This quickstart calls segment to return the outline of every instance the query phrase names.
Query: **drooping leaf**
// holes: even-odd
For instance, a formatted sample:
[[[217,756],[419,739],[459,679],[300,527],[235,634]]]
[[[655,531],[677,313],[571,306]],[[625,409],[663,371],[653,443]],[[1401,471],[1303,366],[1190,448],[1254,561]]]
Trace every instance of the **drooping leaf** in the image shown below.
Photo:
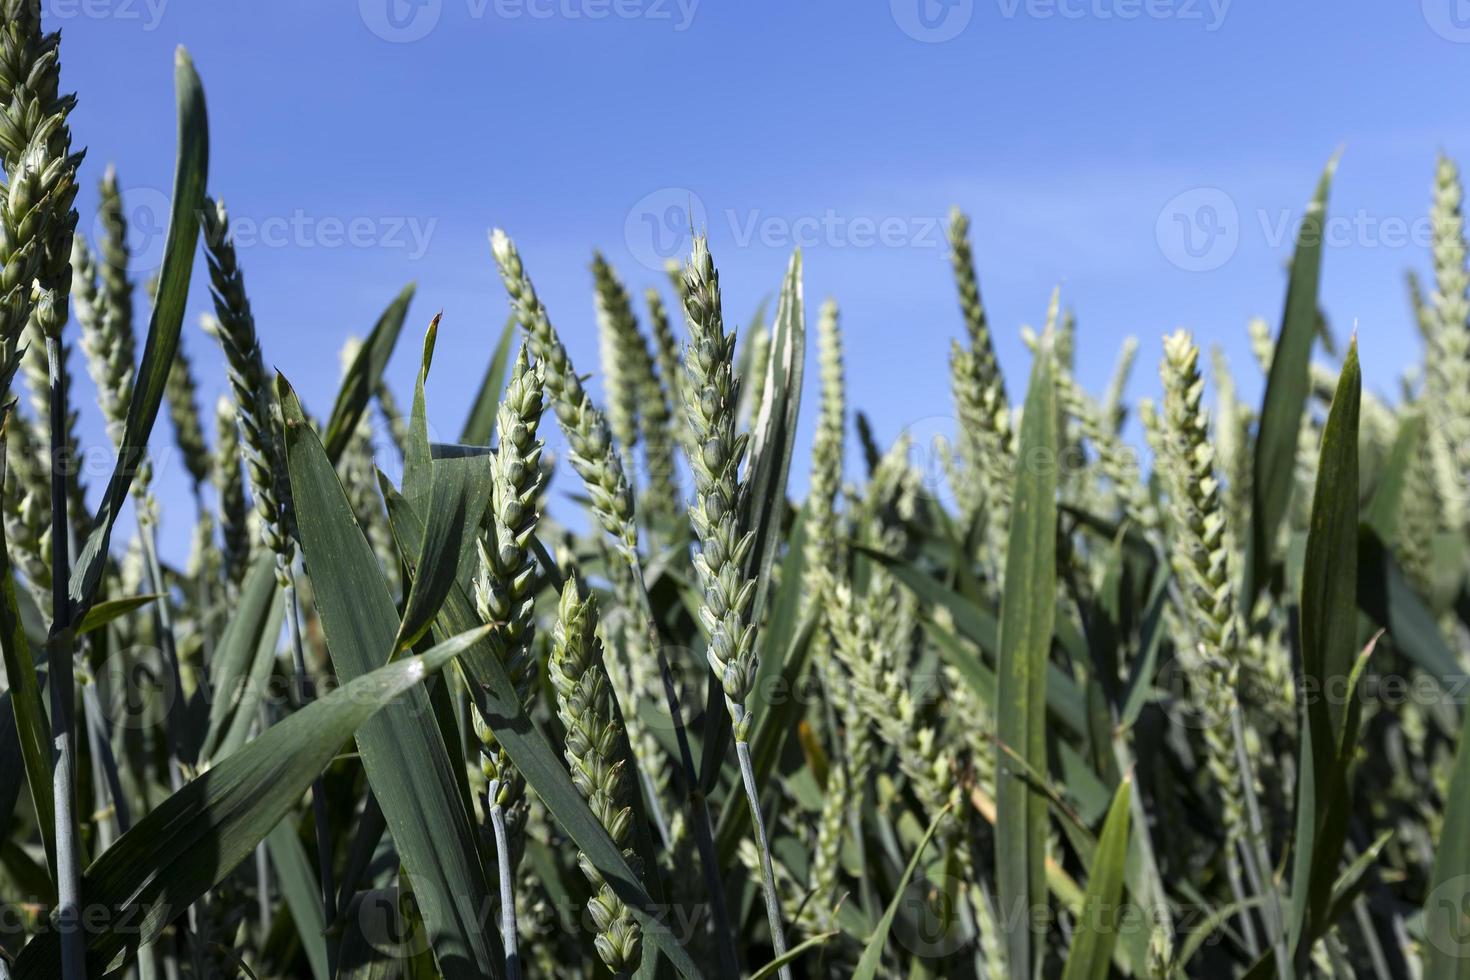
[[[290,811],[347,739],[377,712],[420,686],[425,678],[467,649],[486,632],[479,630],[453,638],[421,657],[405,658],[358,677],[266,730],[238,752],[185,785],[144,817],[87,868],[81,887],[90,908],[108,910],[113,916],[85,918],[89,975],[101,975],[119,954],[129,953],[157,938],[164,927],[250,855],[254,849]],[[58,935],[49,929],[33,938],[20,953],[13,974],[16,980],[49,980],[61,974]]]
[[[142,358],[136,371],[117,463],[105,490],[91,532],[76,557],[68,585],[73,618],[81,618],[90,607],[105,571],[112,528],[147,452],[148,441],[175,358],[190,282],[208,173],[208,126],[203,89],[188,53],[180,46],[174,59],[178,109],[178,150],[169,221],[161,267]]]
[[[370,785],[383,810],[400,857],[413,877],[415,892],[441,970],[450,978],[496,975],[502,962],[496,934],[479,920],[480,910],[493,906],[477,840],[462,792],[463,763],[442,737],[428,691],[418,688],[405,694],[357,731],[357,743]],[[347,681],[369,672],[390,659],[400,620],[373,551],[357,525],[349,503],[319,439],[308,424],[293,390],[278,376],[289,468],[304,561],[311,576],[312,590],[336,674]]]
[[[461,661],[461,667],[482,714],[518,770],[563,829],[640,920],[646,938],[685,976],[697,977],[702,975],[658,912],[657,875],[648,878],[646,888],[577,791],[558,755],[524,710],[504,667],[488,642]],[[404,496],[386,492],[390,520],[401,551],[413,552],[420,547],[424,533],[422,520]],[[444,603],[434,627],[435,634],[458,631],[461,624],[473,625],[479,622],[474,606],[460,583],[455,583]],[[657,867],[652,855],[640,855],[645,869]],[[642,835],[635,835],[637,845]]]

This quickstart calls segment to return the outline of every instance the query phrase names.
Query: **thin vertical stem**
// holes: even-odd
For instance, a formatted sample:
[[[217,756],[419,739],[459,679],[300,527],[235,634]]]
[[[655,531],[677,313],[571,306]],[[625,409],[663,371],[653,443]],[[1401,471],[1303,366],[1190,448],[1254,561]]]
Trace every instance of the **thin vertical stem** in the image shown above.
[[[323,779],[319,776],[312,784],[311,795],[319,862],[319,878],[325,922],[329,930],[334,926],[337,916],[333,864],[333,855]],[[286,615],[293,660],[293,696],[298,708],[305,703],[307,675],[296,592],[295,571],[289,564],[283,568]],[[337,953],[334,943],[327,942],[328,976],[335,976]]]
[[[84,717],[98,790],[99,801],[105,797],[110,804],[111,812],[99,819],[99,840],[102,845],[98,850],[105,850],[117,836],[127,832],[131,826],[130,813],[122,787],[116,758],[111,746],[106,724],[102,714],[95,683],[89,680],[81,686]]]
[[[1286,937],[1281,927],[1283,916],[1278,893],[1273,881],[1267,877],[1270,861],[1265,842],[1264,828],[1252,776],[1253,770],[1247,753],[1241,705],[1237,701],[1232,710],[1230,718],[1247,816],[1247,834],[1250,839],[1239,842],[1252,887],[1266,904],[1265,922],[1276,961],[1278,974],[1281,980],[1288,980],[1291,973]]]
[[[719,873],[717,853],[714,846],[713,829],[703,791],[700,787],[677,692],[674,685],[672,674],[659,634],[644,576],[636,554],[627,555],[643,609],[650,645],[656,654],[666,700],[680,753],[682,781],[691,811],[691,822],[699,852],[716,937],[720,947],[719,962],[724,975],[734,975],[738,970],[738,954],[725,900],[724,888]]]
[[[494,779],[489,782],[487,793],[487,808],[492,825],[496,844],[500,899],[500,915],[502,943],[506,961],[506,980],[521,980],[520,960],[518,950],[518,936],[514,897],[510,850],[502,806],[497,802],[500,780]]]
[[[776,959],[784,956],[787,950],[782,913],[774,879],[774,872],[759,795],[755,782],[748,741],[741,737],[735,742],[745,793],[750,809],[758,850],[760,855],[766,911]],[[782,980],[792,980],[789,965],[783,964],[778,971]]]
[[[146,512],[151,505],[139,500],[139,534],[151,588],[160,597],[153,605],[161,649],[169,676],[170,694],[165,710],[167,731],[172,751],[170,770],[171,787],[176,792],[184,783],[182,767],[187,756],[186,737],[183,723],[184,693],[167,585],[158,555],[155,519]]]
[[[51,428],[50,437],[52,545],[52,604],[53,618],[49,656],[53,761],[53,781],[58,900],[57,929],[61,942],[63,980],[86,980],[85,944],[81,924],[80,851],[76,818],[73,633],[69,589],[69,534],[67,514],[67,406],[59,338],[48,335],[45,342],[48,365]]]

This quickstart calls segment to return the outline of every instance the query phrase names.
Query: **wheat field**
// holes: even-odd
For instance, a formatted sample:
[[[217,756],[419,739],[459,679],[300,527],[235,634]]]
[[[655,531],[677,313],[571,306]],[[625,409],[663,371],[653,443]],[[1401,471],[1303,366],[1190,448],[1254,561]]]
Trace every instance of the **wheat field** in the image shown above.
[[[772,315],[746,320],[723,304],[718,260],[703,234],[664,280],[633,282],[591,253],[600,362],[575,365],[510,232],[494,229],[485,254],[505,289],[485,301],[506,323],[464,424],[434,414],[438,316],[425,323],[406,287],[360,340],[344,336],[336,401],[308,407],[263,344],[210,152],[203,84],[182,47],[175,63],[179,138],[166,250],[155,281],[132,281],[125,197],[105,151],[72,134],[62,46],[34,0],[0,0],[0,384],[5,390],[0,605],[0,978],[905,977],[909,978],[1470,977],[1470,750],[1461,751],[1470,623],[1470,280],[1459,171],[1442,157],[1430,188],[1433,282],[1409,282],[1424,354],[1392,401],[1363,389],[1357,340],[1318,311],[1333,161],[1300,223],[1280,320],[1246,324],[1256,364],[1234,364],[1185,330],[1125,343],[1107,389],[1088,393],[1075,377],[1075,319],[1058,295],[1038,298],[1028,378],[1002,376],[964,212],[951,213],[947,242],[956,296],[949,361],[930,368],[953,395],[955,426],[942,438],[882,443],[846,390],[841,299],[808,300],[801,254],[792,255]],[[207,406],[181,339],[195,258],[202,252],[213,310],[192,346],[226,366],[229,389]],[[95,412],[111,441],[108,479],[84,486],[77,419]],[[154,495],[155,464],[180,461],[196,507]],[[159,553],[163,506],[196,528],[188,556]],[[387,386],[384,369],[400,347],[422,365],[406,399]],[[1137,359],[1158,369],[1162,398],[1131,403],[1124,396]],[[102,172],[96,221],[78,221],[80,173]],[[1264,380],[1259,405],[1236,394],[1251,371]],[[84,405],[71,386],[85,368],[98,394]],[[815,401],[801,397],[808,360],[820,381]],[[813,419],[816,437],[798,450],[797,422]]]

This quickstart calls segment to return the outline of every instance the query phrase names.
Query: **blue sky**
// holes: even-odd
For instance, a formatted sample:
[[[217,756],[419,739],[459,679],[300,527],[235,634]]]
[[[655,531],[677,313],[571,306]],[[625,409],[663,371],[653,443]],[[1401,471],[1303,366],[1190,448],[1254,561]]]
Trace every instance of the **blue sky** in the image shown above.
[[[1132,394],[1154,393],[1160,336],[1181,325],[1228,352],[1251,399],[1260,387],[1244,338],[1249,316],[1280,317],[1292,228],[1328,156],[1345,149],[1331,201],[1322,301],[1341,335],[1358,322],[1368,385],[1388,394],[1420,356],[1402,285],[1406,268],[1428,268],[1426,212],[1437,151],[1470,161],[1470,9],[1460,0],[1270,3],[1256,0],[910,0],[717,3],[709,0],[259,0],[235,4],[156,0],[43,0],[49,24],[63,28],[63,85],[78,92],[73,139],[86,147],[81,229],[91,229],[97,178],[114,161],[139,226],[161,226],[174,153],[172,47],[187,45],[206,84],[212,135],[210,184],[252,236],[239,249],[267,360],[285,371],[318,413],[330,408],[342,339],[365,331],[405,281],[420,285],[390,378],[406,403],[422,327],[442,307],[444,318],[430,389],[430,415],[446,437],[456,434],[507,309],[485,238],[495,224],[512,233],[580,370],[598,371],[588,260],[600,247],[632,287],[664,284],[657,257],[683,246],[688,207],[709,228],[731,322],[743,325],[761,297],[774,290],[793,244],[803,245],[809,303],[834,295],[843,309],[851,404],[870,413],[882,439],[949,425],[946,346],[961,330],[943,242],[942,220],[953,203],[970,212],[983,292],[1013,393],[1022,389],[1029,362],[1018,327],[1039,322],[1054,284],[1079,318],[1079,377],[1100,391],[1124,335],[1144,341]],[[225,382],[216,347],[196,327],[209,302],[200,263],[184,331],[209,407]],[[169,550],[184,549],[192,520],[179,467],[164,466],[160,484]],[[82,425],[86,442],[106,438],[90,412]],[[141,267],[161,246],[143,234]]]

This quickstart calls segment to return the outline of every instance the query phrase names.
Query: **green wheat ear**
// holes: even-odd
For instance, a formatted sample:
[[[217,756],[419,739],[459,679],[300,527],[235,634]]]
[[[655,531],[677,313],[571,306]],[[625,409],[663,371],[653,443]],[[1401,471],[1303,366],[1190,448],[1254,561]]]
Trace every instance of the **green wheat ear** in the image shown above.
[[[678,516],[679,506],[674,457],[673,413],[655,357],[639,328],[628,292],[601,253],[594,253],[593,270],[596,290],[596,307],[610,428],[621,447],[626,461],[632,462],[635,446],[642,445],[647,471],[647,485],[639,500],[645,523],[658,528],[671,527]],[[655,318],[655,333],[668,333],[667,319],[660,302],[650,310]]]
[[[485,537],[479,544],[480,569],[475,583],[475,603],[484,622],[499,625],[492,637],[494,649],[504,664],[523,707],[530,708],[535,695],[538,666],[535,653],[535,562],[529,550],[539,517],[539,497],[542,487],[541,460],[543,446],[536,436],[542,411],[543,381],[539,366],[532,366],[525,347],[521,348],[513,367],[498,411],[497,428],[500,437],[494,458],[491,512]],[[511,820],[510,835],[513,845],[518,845],[519,827],[524,822],[525,782],[477,709],[473,724],[481,745],[481,768],[487,782],[498,785],[496,802],[505,809]]]
[[[1425,392],[1429,418],[1430,443],[1437,489],[1444,510],[1443,527],[1460,533],[1470,522],[1470,513],[1462,488],[1470,468],[1470,360],[1470,269],[1466,265],[1467,251],[1463,204],[1463,191],[1459,171],[1451,159],[1439,157],[1431,212],[1432,252],[1435,288],[1429,304],[1433,312],[1432,333],[1426,352]]]
[[[1248,836],[1244,797],[1255,777],[1241,768],[1233,719],[1238,711],[1238,682],[1241,658],[1239,617],[1231,572],[1230,542],[1206,414],[1201,405],[1204,383],[1198,367],[1199,349],[1182,329],[1165,338],[1161,374],[1164,386],[1160,465],[1168,490],[1170,526],[1169,552],[1179,587],[1181,606],[1201,668],[1197,671],[1208,769],[1222,798],[1228,861],[1235,862],[1234,845]]]
[[[197,496],[210,475],[211,465],[210,452],[202,426],[198,400],[198,387],[190,360],[182,342],[178,346],[173,364],[166,378],[165,397],[178,449]]]
[[[602,645],[597,635],[597,606],[595,597],[582,595],[580,583],[573,574],[563,587],[552,637],[549,672],[559,718],[566,731],[564,754],[575,787],[636,872],[639,866],[632,848],[633,821],[627,738],[604,665]],[[579,855],[579,864],[594,892],[586,905],[598,932],[593,942],[602,961],[618,978],[630,975],[640,962],[641,930],[632,913],[585,855]]]
[[[229,395],[221,394],[217,401],[215,410],[216,444],[211,475],[218,498],[225,578],[236,587],[242,582],[249,563],[250,543],[241,456],[241,447],[236,405]]]
[[[757,670],[754,626],[747,619],[757,583],[744,574],[745,561],[754,540],[753,532],[741,534],[739,524],[741,485],[739,474],[749,436],[736,433],[738,390],[734,374],[735,335],[724,330],[718,274],[704,236],[697,236],[685,275],[685,309],[691,335],[686,351],[686,412],[691,435],[689,456],[697,495],[688,513],[699,545],[694,562],[703,595],[699,616],[709,636],[707,655],[710,666],[722,686],[737,742],[748,739],[750,721],[746,704]]]
[[[818,322],[818,352],[821,387],[821,400],[816,432],[813,439],[810,484],[808,495],[805,556],[806,574],[811,584],[808,593],[809,600],[817,601],[828,577],[836,574],[843,561],[836,508],[836,497],[842,481],[844,458],[846,403],[842,340],[837,303],[829,299],[822,306]]]
[[[491,232],[491,248],[518,322],[527,333],[530,347],[543,372],[544,385],[570,447],[569,459],[587,487],[594,516],[630,558],[636,558],[638,535],[634,511],[634,499],[606,416],[591,401],[526,271],[513,241],[500,228]]]
[[[600,252],[594,252],[592,266],[595,288],[595,303],[600,340],[605,400],[610,428],[624,454],[630,453],[640,439],[640,361],[648,357],[626,289]]]
[[[230,230],[228,213],[222,202],[207,202],[203,210],[203,235],[216,319],[205,320],[204,329],[216,338],[225,353],[228,379],[237,404],[247,472],[264,543],[276,554],[281,576],[294,559],[295,547],[291,530],[294,520],[284,458],[284,450],[274,399],[267,380],[255,324]]]

